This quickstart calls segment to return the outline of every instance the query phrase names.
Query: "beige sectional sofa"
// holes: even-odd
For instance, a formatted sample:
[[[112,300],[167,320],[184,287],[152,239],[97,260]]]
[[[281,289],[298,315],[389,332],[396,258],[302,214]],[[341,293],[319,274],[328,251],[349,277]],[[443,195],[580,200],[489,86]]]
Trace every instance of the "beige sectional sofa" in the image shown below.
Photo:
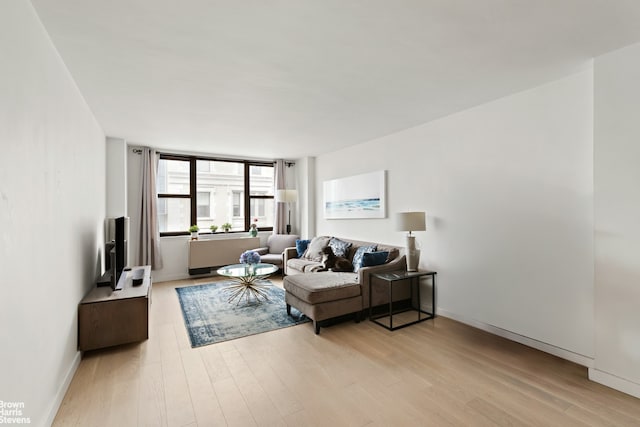
[[[322,271],[323,265],[317,258],[313,259],[306,257],[299,258],[295,247],[285,249],[284,255],[285,275],[283,282],[285,290],[285,298],[288,314],[292,306],[313,320],[315,333],[319,334],[321,321],[353,313],[358,322],[362,311],[369,307],[369,294],[371,275],[375,273],[399,270],[406,270],[406,260],[401,247],[372,242],[361,241],[337,237],[332,237],[351,244],[346,257],[351,262],[359,247],[375,245],[378,251],[388,252],[388,256],[384,264],[360,267],[357,272],[344,272]],[[388,301],[388,295],[382,287],[374,287],[372,298],[372,306],[383,304]],[[322,236],[316,239],[323,238],[330,240],[332,236]]]

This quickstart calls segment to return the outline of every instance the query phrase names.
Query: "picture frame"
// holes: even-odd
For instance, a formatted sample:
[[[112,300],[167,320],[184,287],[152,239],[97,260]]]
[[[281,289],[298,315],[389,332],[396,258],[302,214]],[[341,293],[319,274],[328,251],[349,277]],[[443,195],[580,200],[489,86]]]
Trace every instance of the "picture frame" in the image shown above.
[[[325,219],[359,219],[386,218],[386,170],[347,177],[324,181],[323,186],[323,206]]]

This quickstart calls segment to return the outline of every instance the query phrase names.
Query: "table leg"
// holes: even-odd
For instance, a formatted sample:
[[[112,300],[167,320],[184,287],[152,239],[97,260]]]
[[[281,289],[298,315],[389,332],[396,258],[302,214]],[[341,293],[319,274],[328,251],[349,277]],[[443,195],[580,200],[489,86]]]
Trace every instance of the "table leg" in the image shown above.
[[[227,302],[231,303],[237,300],[236,306],[244,299],[247,304],[249,303],[252,298],[258,303],[269,300],[268,295],[265,289],[273,285],[269,283],[259,283],[255,276],[250,280],[244,280],[244,278],[235,278],[235,283],[229,285],[224,289],[230,294]]]
[[[421,318],[421,305],[420,286],[420,277],[416,277],[415,279],[417,288],[417,302],[418,316],[418,320],[422,319]],[[412,281],[413,283],[413,278]]]
[[[436,316],[436,279],[435,274],[431,274],[432,282],[432,315],[434,319]]]
[[[393,319],[392,321],[393,315],[393,302],[392,297],[393,281],[390,281],[389,284],[389,325],[390,329],[393,329]]]

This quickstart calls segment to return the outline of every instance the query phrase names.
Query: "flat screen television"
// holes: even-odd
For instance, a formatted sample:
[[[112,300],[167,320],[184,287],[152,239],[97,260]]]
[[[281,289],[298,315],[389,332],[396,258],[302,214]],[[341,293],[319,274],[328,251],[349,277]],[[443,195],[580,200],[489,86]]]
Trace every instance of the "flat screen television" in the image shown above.
[[[126,243],[125,234],[126,222],[125,217],[119,217],[114,220],[115,228],[113,246],[109,255],[110,256],[111,278],[111,288],[114,290],[121,290],[123,285],[124,281],[120,281],[120,278],[126,265],[127,256],[126,251],[127,244]]]
[[[97,282],[97,286],[109,286],[114,290],[122,288],[118,284],[123,272],[127,265],[127,259],[129,227],[129,217],[121,217],[119,218],[107,218],[106,222],[105,237],[105,272]]]

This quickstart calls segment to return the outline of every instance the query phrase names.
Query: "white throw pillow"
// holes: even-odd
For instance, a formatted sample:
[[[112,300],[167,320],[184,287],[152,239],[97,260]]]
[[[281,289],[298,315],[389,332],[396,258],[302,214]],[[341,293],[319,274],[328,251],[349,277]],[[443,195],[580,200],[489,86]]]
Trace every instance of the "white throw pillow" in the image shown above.
[[[313,238],[309,244],[303,256],[305,259],[317,262],[320,262],[322,259],[323,251],[328,245],[331,237],[325,236],[319,236]]]

